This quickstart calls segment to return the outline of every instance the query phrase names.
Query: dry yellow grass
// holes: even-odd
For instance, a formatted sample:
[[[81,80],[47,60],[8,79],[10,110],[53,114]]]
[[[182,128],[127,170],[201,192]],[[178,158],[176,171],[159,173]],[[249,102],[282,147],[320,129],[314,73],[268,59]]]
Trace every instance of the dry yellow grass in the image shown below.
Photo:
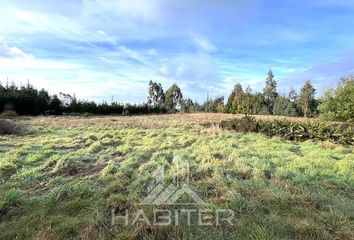
[[[40,126],[48,126],[54,128],[81,127],[93,126],[127,127],[154,128],[163,128],[169,126],[176,126],[196,124],[206,124],[204,123],[216,124],[224,120],[243,117],[245,115],[238,114],[208,113],[180,113],[176,114],[147,115],[133,116],[118,116],[114,115],[108,116],[91,116],[87,117],[73,116],[59,116],[37,117],[21,117],[18,119],[24,120],[31,125]],[[297,122],[321,122],[322,120],[318,118],[301,118],[295,117],[273,116],[254,115],[255,119],[274,120],[287,120]]]

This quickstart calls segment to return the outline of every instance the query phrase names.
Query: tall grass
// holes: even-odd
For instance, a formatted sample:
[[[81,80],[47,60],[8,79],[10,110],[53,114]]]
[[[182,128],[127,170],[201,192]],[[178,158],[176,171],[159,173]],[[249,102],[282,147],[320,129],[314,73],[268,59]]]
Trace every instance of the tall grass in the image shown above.
[[[269,138],[262,134],[227,131],[218,127],[219,120],[235,118],[231,115],[201,114],[125,117],[95,117],[91,118],[59,117],[21,119],[22,123],[31,126],[28,135],[2,136],[0,143],[0,239],[353,239],[354,185],[354,151],[352,146],[339,145],[328,141],[313,142],[309,141],[299,142],[287,141],[278,137]],[[191,184],[199,196],[212,208],[230,208],[236,213],[236,220],[233,226],[219,226],[199,227],[193,219],[192,226],[185,225],[160,227],[143,225],[110,227],[111,208],[121,213],[128,209],[133,212],[139,208],[138,204],[146,195],[155,169],[164,164],[171,164],[174,156],[182,156],[189,160]],[[174,172],[166,170],[166,181],[173,181]],[[147,215],[151,216],[151,209],[146,209]]]

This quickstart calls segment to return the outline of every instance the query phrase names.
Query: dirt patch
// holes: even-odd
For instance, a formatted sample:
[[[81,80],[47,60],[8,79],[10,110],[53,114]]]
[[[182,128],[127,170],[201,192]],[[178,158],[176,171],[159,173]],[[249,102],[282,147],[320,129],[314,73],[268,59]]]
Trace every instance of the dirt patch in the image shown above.
[[[124,158],[124,155],[122,154],[115,154],[117,155],[113,155],[111,159],[112,160],[117,163],[119,163],[123,162]]]
[[[100,172],[105,166],[105,164],[96,164],[98,165],[81,167],[70,168],[53,173],[53,176],[58,176],[77,177],[96,176],[98,176]]]
[[[87,176],[98,176],[103,168],[106,166],[102,164],[101,164],[90,167],[87,167],[79,169],[77,171],[75,175],[76,176],[82,177]]]

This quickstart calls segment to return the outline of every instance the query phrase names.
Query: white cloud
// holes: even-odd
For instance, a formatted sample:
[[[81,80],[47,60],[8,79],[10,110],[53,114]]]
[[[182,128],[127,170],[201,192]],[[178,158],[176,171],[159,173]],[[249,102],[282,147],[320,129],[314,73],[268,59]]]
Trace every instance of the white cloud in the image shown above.
[[[242,21],[249,12],[259,18],[268,11],[253,11],[251,4],[259,0],[212,0],[208,1],[202,0],[185,1],[177,0],[87,0],[73,1],[69,0],[55,1],[19,0],[1,1],[0,15],[2,20],[0,26],[0,58],[1,78],[28,79],[53,91],[77,92],[78,97],[109,98],[119,92],[117,99],[128,101],[145,100],[147,81],[152,80],[160,82],[166,88],[175,82],[181,86],[183,91],[204,100],[207,90],[215,95],[228,92],[237,81],[245,85],[250,84],[253,89],[262,89],[268,68],[273,66],[276,76],[285,86],[290,84],[282,79],[296,71],[302,71],[316,65],[311,58],[315,52],[300,44],[309,42],[316,38],[325,28],[302,27],[296,28],[296,24],[291,28],[279,21],[275,22],[270,21],[260,27],[251,22]],[[316,72],[310,71],[308,75],[319,77]],[[338,66],[347,66],[342,73],[352,67],[339,63]],[[299,57],[290,62],[292,55]],[[326,59],[323,63],[333,61]],[[341,41],[336,41],[339,46]]]
[[[132,59],[137,61],[143,64],[148,65],[148,62],[142,54],[138,52],[128,48],[124,46],[120,46],[118,49],[122,52],[127,56]]]
[[[16,47],[9,47],[8,45],[4,44],[2,45],[0,45],[0,58],[18,59],[28,59],[32,58],[32,56],[24,52],[20,49]]]
[[[209,40],[205,37],[201,35],[195,35],[191,37],[193,38],[192,39],[199,49],[206,52],[215,52],[217,49],[215,45]]]

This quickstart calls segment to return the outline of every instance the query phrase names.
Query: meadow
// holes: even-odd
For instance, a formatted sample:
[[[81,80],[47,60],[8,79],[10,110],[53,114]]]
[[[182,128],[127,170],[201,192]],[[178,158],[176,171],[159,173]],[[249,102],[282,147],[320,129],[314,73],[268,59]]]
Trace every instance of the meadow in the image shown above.
[[[53,117],[18,117],[11,120],[23,126],[25,130],[23,134],[0,136],[0,239],[285,239],[354,239],[354,146],[346,146],[325,141],[321,142],[306,141],[302,142],[289,141],[276,137],[271,138],[259,133],[241,133],[219,129],[219,121],[236,117],[229,114],[172,114],[168,115],[136,116],[74,117],[67,116]],[[221,225],[199,226],[193,218],[191,226],[184,224],[164,226],[153,226],[140,222],[134,225],[111,225],[111,209],[121,213],[128,209],[133,212],[142,206],[137,205],[148,193],[148,186],[152,179],[154,170],[165,163],[170,163],[176,155],[189,160],[191,184],[198,196],[206,202],[211,209],[223,208],[231,209],[235,214],[234,225]],[[164,175],[172,181],[173,173],[168,170]],[[154,213],[148,206],[145,211],[149,218]]]

